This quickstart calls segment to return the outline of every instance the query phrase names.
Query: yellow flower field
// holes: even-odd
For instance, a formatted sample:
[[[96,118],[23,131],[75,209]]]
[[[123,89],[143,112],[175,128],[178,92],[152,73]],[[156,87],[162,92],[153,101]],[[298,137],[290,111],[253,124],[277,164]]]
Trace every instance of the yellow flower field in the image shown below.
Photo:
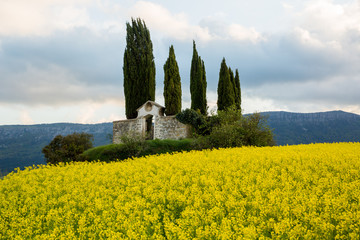
[[[249,147],[208,151],[202,151],[154,156],[121,162],[107,163],[78,163],[53,167],[43,166],[10,174],[0,181],[0,239],[360,239],[360,143],[337,143],[261,148]]]

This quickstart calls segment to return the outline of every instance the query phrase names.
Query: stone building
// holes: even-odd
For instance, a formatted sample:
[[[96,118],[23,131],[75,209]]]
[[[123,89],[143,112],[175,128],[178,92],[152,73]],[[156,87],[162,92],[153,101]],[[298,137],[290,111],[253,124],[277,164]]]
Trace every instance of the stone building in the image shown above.
[[[113,143],[117,144],[121,142],[120,137],[125,134],[136,134],[144,137],[148,139],[179,139],[191,137],[191,126],[180,123],[174,116],[164,116],[165,107],[162,106],[152,101],[148,101],[137,109],[138,115],[136,119],[131,119],[116,121],[113,122]]]

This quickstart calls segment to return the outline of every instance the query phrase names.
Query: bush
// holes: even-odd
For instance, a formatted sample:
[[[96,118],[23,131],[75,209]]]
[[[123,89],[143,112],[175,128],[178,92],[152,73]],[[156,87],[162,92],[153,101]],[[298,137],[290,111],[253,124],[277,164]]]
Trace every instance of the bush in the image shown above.
[[[92,147],[93,135],[85,133],[74,133],[66,136],[58,135],[46,146],[42,149],[42,153],[43,153],[48,164],[56,164],[62,162],[81,161],[85,161],[84,157],[81,154],[86,150]]]
[[[253,114],[245,117],[241,115],[241,110],[231,107],[223,111],[218,111],[218,115],[211,116],[207,122],[207,126],[209,134],[204,136],[200,136],[193,142],[193,149],[222,148],[248,146],[271,146],[275,145],[272,132],[266,125],[266,119],[258,113]]]
[[[125,158],[136,157],[142,156],[141,155],[141,153],[145,151],[147,147],[147,145],[144,137],[140,135],[133,132],[128,133],[130,134],[126,134],[120,137],[122,144],[120,148],[121,152],[125,155]]]
[[[185,109],[176,115],[176,119],[182,123],[191,125],[197,135],[198,134],[203,135],[206,130],[206,122],[205,118],[201,113],[196,111],[192,109]]]
[[[92,148],[86,151],[81,155],[89,161],[99,160],[101,161],[108,162],[127,159],[128,158],[135,157],[135,155],[140,156],[151,155],[165,153],[169,153],[185,151],[189,151],[193,148],[191,148],[192,139],[174,140],[161,140],[158,139],[154,140],[148,140],[141,143],[144,144],[140,152],[136,145],[138,144],[131,143],[113,144]],[[134,149],[138,149],[135,152]]]
[[[257,146],[273,146],[276,144],[274,138],[273,134],[271,130],[267,125],[267,118],[263,116],[259,113],[254,113],[244,118],[243,122],[244,136],[244,145]]]

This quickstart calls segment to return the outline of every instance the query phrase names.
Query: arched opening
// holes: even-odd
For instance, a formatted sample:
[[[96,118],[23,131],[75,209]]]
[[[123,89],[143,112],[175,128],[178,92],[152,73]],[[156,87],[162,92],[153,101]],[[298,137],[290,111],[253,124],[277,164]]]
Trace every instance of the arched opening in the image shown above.
[[[146,140],[150,140],[154,138],[154,116],[150,115],[146,116],[146,122],[145,120],[146,126],[145,130],[146,130],[145,136]]]

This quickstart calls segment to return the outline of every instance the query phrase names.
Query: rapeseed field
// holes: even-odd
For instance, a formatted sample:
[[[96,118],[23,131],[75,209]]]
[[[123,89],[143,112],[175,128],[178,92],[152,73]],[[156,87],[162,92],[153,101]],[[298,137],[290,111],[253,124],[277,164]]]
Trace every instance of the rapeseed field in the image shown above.
[[[335,143],[261,148],[249,147],[201,151],[145,157],[123,162],[103,163],[77,163],[55,166],[41,166],[10,174],[0,181],[0,239],[360,239],[360,143]]]

